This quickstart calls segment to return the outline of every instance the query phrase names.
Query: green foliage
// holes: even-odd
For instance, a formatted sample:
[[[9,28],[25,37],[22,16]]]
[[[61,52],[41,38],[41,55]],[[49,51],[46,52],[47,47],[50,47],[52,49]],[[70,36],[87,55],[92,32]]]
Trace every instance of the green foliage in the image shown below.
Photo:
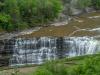
[[[0,0],[0,14],[2,14],[2,13],[6,13],[5,14],[1,16],[1,15],[0,16],[0,21],[4,23],[1,24],[0,27],[1,29],[1,27],[5,30],[11,31],[14,30],[19,30],[26,29],[28,27],[33,27],[43,25],[53,20],[58,17],[59,13],[61,12],[63,8],[62,1],[62,0]],[[100,0],[78,0],[76,5],[77,5],[78,8],[85,9],[87,7],[94,6],[94,8],[99,9],[100,9]],[[63,0],[63,2],[65,2],[64,5],[65,3],[67,12],[64,13],[67,13],[67,15],[71,15],[70,6],[71,0]],[[9,21],[6,16],[7,14],[10,18],[10,19]],[[6,20],[7,21],[9,22],[3,22]],[[67,5],[66,4],[67,2]]]
[[[10,16],[4,13],[0,13],[0,22],[10,22],[8,21],[12,18]]]
[[[82,60],[81,64],[70,68],[70,70],[68,70],[69,75],[74,75],[72,74],[77,75],[100,75],[100,67],[99,69],[100,65],[100,57],[95,57],[97,58],[87,58],[89,59],[86,58],[83,62]]]
[[[35,74],[32,75],[53,75],[51,72],[46,69],[41,69],[37,70]]]
[[[8,13],[10,17],[10,21],[9,19],[7,26],[6,24],[6,28],[4,28],[5,30],[10,31],[17,30],[18,26],[18,24],[20,21],[20,13],[19,8],[17,4],[17,1],[15,0],[5,0],[4,3],[5,4],[4,9],[4,11],[7,15]]]
[[[77,7],[82,8],[91,7],[89,6],[94,6],[95,9],[100,9],[100,0],[78,0],[77,3]]]
[[[9,23],[11,24],[7,25],[7,27],[12,27],[11,28],[8,28],[9,29],[8,30],[10,29],[11,30],[13,29],[16,30],[26,29],[27,27],[36,26],[39,24],[43,25],[43,24],[52,20],[58,16],[62,8],[62,4],[60,0],[5,0],[1,2],[0,0],[0,6],[1,12],[3,12],[7,14],[11,17]],[[7,31],[7,28],[5,28],[4,27],[5,31],[6,29]],[[6,18],[4,17],[6,16],[2,17],[2,18]]]
[[[94,8],[99,9],[100,9],[100,0],[92,0],[92,5],[93,3]]]
[[[78,0],[77,2],[77,6],[80,8],[85,8],[91,6],[92,4],[91,0]]]
[[[4,5],[4,3],[0,2],[0,10],[1,12]]]
[[[35,73],[29,74],[32,75],[100,75],[100,55],[96,56],[97,55],[93,56],[87,56],[83,59],[81,59],[80,63],[79,61],[77,65],[67,64],[64,63],[65,61],[60,60],[62,61],[61,62],[59,61],[53,61],[45,63],[43,66],[39,67]],[[83,58],[81,57],[77,58],[75,59],[78,59]],[[67,60],[66,63],[67,62],[68,62]]]
[[[12,18],[12,22],[16,23],[20,21],[17,20],[20,20],[20,13],[18,5],[16,0],[5,0],[5,12],[11,16]]]
[[[56,17],[57,17],[60,12],[60,11],[62,8],[62,6],[60,0],[18,0],[18,1],[20,8],[21,14],[23,18],[23,20],[27,22],[28,23],[33,23],[31,25],[35,26],[33,25],[36,24],[41,23],[39,24],[44,23],[48,21],[52,20]]]
[[[18,24],[18,28],[16,29],[23,30],[29,28],[28,24],[25,22],[20,23]]]
[[[66,67],[62,64],[59,64],[55,61],[50,61],[52,62],[48,62],[41,67],[39,67],[39,69],[34,73],[32,74],[35,75],[67,75]]]
[[[0,16],[0,27],[5,30],[11,30],[13,29],[13,27],[10,22],[11,18],[10,16],[4,13],[1,13]],[[10,29],[9,28],[10,26]]]

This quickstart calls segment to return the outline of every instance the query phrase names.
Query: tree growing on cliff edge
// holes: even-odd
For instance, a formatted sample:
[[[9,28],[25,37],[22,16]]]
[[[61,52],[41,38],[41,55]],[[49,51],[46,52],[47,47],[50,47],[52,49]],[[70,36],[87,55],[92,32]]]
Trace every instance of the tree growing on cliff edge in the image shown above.
[[[100,0],[92,0],[92,5],[93,5],[95,9],[100,9]]]
[[[87,8],[85,7],[90,7],[92,5],[92,1],[90,0],[78,0],[77,2],[77,6],[82,9]]]

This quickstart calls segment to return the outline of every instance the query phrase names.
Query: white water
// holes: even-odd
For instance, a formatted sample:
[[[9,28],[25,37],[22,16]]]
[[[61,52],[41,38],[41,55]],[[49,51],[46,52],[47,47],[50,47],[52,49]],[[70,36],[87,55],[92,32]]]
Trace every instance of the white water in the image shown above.
[[[65,38],[66,49],[68,48],[66,47],[70,47],[68,49],[69,52],[65,54],[70,57],[76,56],[80,56],[90,54],[94,54],[98,52],[99,52],[100,48],[99,49],[100,42],[99,41],[92,38],[85,37],[81,37],[75,38],[77,37],[70,37],[72,38],[68,39]],[[68,45],[69,45],[70,46],[68,46]]]
[[[82,56],[80,55],[94,54],[98,53],[100,50],[100,41],[97,40],[93,38],[89,37],[67,37],[61,38],[62,39],[61,41],[62,43],[56,41],[60,39],[60,38],[53,37],[41,37],[39,38],[32,38],[26,39],[22,38],[24,39],[20,38],[16,39],[16,40],[13,51],[14,52],[12,58],[10,60],[10,65],[18,65],[33,64],[40,64],[46,61],[47,60],[56,60],[54,59],[59,58],[59,53],[60,55],[61,56],[67,57]],[[60,45],[61,43],[61,47]]]
[[[19,64],[17,65],[30,64],[40,64],[47,60],[55,59],[56,57],[56,53],[55,55],[56,51],[55,53],[56,49],[55,51],[56,44],[55,41],[56,39],[49,38],[45,37],[42,37],[38,39],[35,38],[31,39],[17,39],[16,42],[14,49],[14,53],[12,59],[10,60],[11,64],[11,65],[15,65]]]

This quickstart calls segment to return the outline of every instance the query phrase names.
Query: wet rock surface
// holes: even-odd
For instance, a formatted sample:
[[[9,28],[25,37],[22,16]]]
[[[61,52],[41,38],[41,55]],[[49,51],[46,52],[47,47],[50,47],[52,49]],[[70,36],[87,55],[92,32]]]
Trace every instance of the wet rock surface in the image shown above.
[[[92,37],[69,37],[65,36],[67,37],[47,37],[31,38],[17,38],[14,45],[12,45],[13,47],[13,53],[9,61],[11,61],[8,63],[12,66],[19,65],[34,64],[41,64],[45,62],[47,60],[52,60],[64,58],[69,57],[81,56],[82,55],[95,54],[99,52],[100,52],[100,46],[99,48],[100,43],[100,40],[98,40]]]
[[[40,64],[44,62],[46,60],[54,59],[59,58],[66,57],[64,56],[69,57],[82,55],[89,54],[93,54],[99,51],[100,49],[99,45],[100,45],[99,39],[100,37],[100,18],[98,17],[96,17],[100,15],[100,13],[93,13],[89,14],[85,14],[81,16],[77,17],[75,16],[69,23],[69,24],[61,26],[52,26],[41,28],[42,29],[30,30],[25,31],[15,34],[16,33],[10,34],[8,34],[8,33],[2,36],[0,36],[0,62],[0,66],[10,65],[14,65],[31,64]],[[16,37],[17,38],[12,38],[12,37]],[[89,18],[92,17],[94,18]],[[50,36],[52,37],[47,37]]]
[[[9,64],[10,57],[12,56],[13,52],[13,46],[15,43],[14,39],[12,40],[13,39],[10,40],[6,39],[4,40],[0,40],[0,67],[3,66],[8,66]]]

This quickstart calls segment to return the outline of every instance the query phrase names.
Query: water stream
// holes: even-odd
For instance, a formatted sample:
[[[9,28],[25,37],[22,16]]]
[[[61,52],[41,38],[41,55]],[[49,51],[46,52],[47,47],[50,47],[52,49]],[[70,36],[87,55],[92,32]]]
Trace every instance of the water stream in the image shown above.
[[[19,65],[34,64],[41,64],[46,61],[49,60],[53,60],[61,58],[72,57],[85,55],[90,54],[95,54],[99,52],[100,50],[100,41],[92,37],[41,37],[39,38],[19,38],[15,39],[15,44],[13,46],[13,53],[9,61],[11,66]]]
[[[93,13],[85,14],[77,17],[73,17],[73,20],[69,22],[69,24],[63,26],[61,23],[61,26],[52,26],[44,27],[40,29],[37,28],[36,30],[28,30],[21,32],[17,34],[7,34],[3,36],[0,36],[0,66],[6,65],[6,66],[10,65],[11,66],[21,65],[34,64],[41,64],[48,60],[52,60],[64,58],[71,57],[87,55],[91,54],[95,54],[100,52],[100,13],[95,12]],[[52,37],[47,37],[50,36]],[[12,38],[15,37],[17,38]],[[21,37],[23,38],[18,38]],[[7,39],[9,38],[10,40]],[[33,32],[34,31],[36,32]],[[54,37],[55,36],[57,37]],[[67,37],[64,37],[65,36]],[[13,39],[10,39],[11,38]]]

